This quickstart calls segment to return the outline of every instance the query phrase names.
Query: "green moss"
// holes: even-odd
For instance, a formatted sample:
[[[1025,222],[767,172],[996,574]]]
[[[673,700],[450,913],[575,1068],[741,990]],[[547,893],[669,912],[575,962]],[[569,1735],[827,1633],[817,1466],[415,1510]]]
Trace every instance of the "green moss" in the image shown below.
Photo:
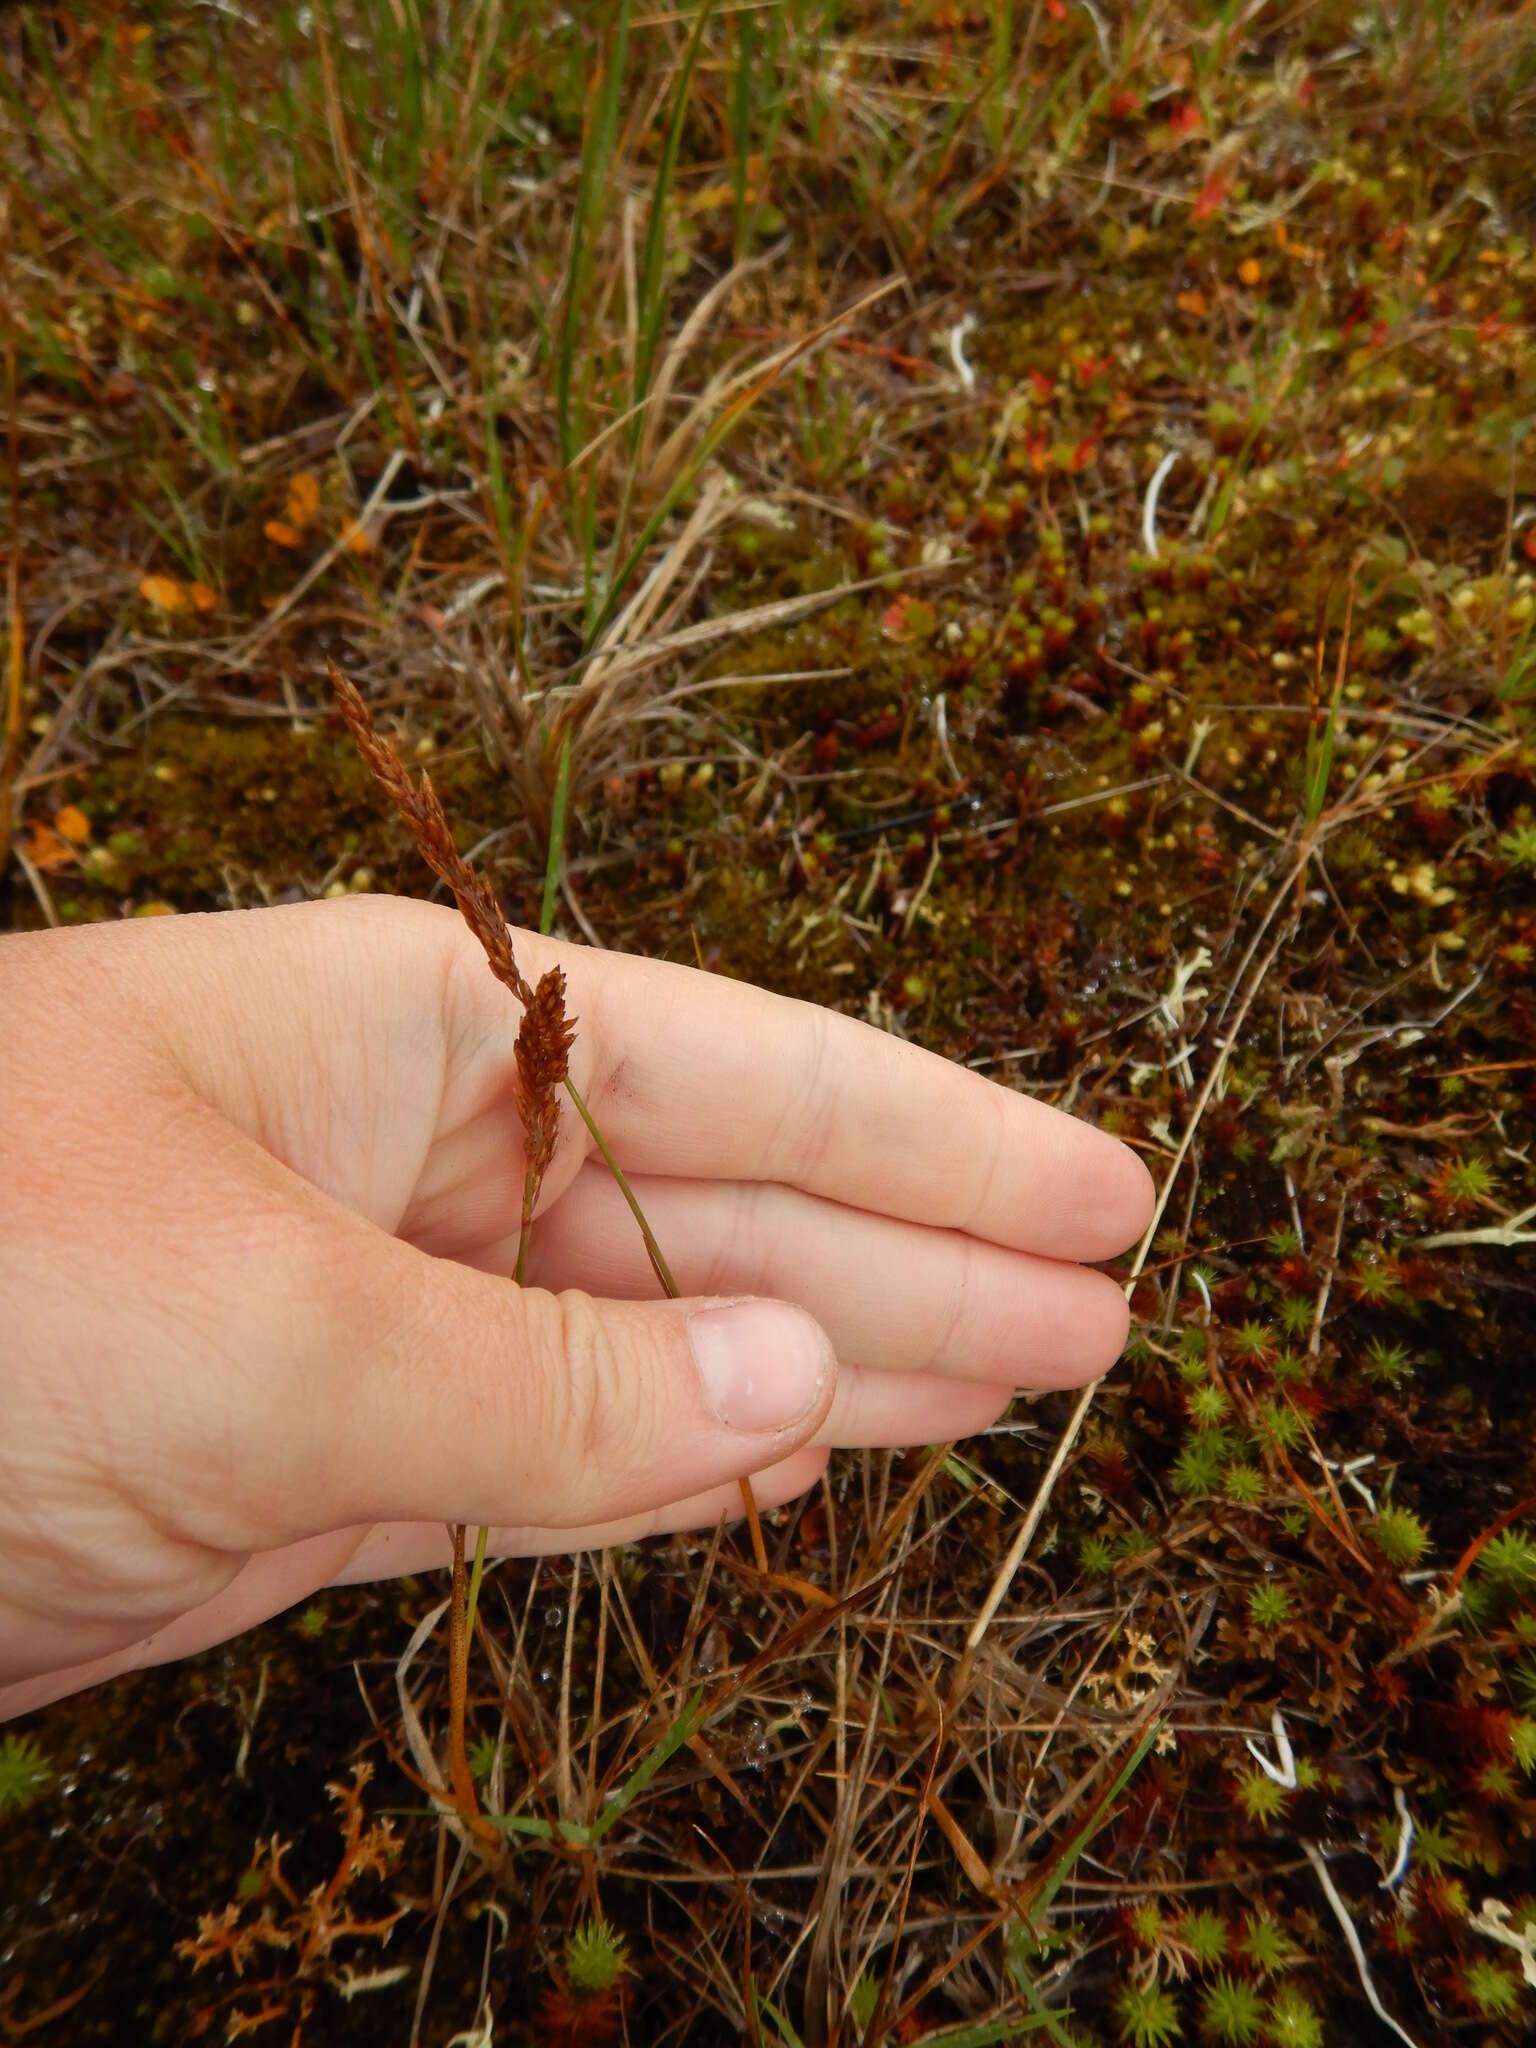
[[[425,893],[431,879],[367,776],[346,733],[332,720],[297,729],[273,719],[210,721],[171,716],[153,722],[133,749],[105,753],[89,777],[94,809],[107,830],[101,845],[89,850],[77,879],[60,880],[55,893],[72,916],[120,914],[152,896],[185,910],[315,892],[329,876],[344,879],[364,866],[404,893]],[[432,772],[458,829],[474,840],[493,825],[509,822],[507,789],[477,746],[432,758]]]
[[[38,1800],[52,1780],[53,1770],[32,1737],[6,1735],[0,1742],[0,1815],[23,1812]]]

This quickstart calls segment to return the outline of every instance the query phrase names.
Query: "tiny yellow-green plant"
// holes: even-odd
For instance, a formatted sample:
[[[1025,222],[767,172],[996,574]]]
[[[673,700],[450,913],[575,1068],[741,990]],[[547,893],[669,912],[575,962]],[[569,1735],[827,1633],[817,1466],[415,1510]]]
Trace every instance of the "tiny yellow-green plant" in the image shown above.
[[[39,1798],[50,1782],[53,1774],[50,1766],[32,1738],[8,1735],[0,1743],[0,1814],[25,1811]]]
[[[1271,2004],[1267,2029],[1269,2038],[1277,2048],[1324,2048],[1325,2034],[1320,2016],[1301,1992],[1290,1986],[1284,1986],[1276,1995]]]
[[[1205,1990],[1202,1997],[1201,2022],[1203,2031],[1226,2048],[1246,2048],[1258,2039],[1265,2016],[1264,2002],[1252,1986],[1240,1979],[1219,1975]]]
[[[1392,1564],[1404,1568],[1418,1563],[1428,1548],[1429,1533],[1423,1522],[1411,1510],[1394,1506],[1384,1506],[1368,1526],[1370,1534],[1377,1547]]]
[[[566,1975],[572,1990],[583,1996],[600,1996],[613,1990],[629,1970],[627,1942],[604,1918],[596,1917],[587,1920],[567,1938],[564,1955]]]
[[[1266,1583],[1253,1587],[1248,1595],[1248,1612],[1254,1626],[1269,1633],[1282,1625],[1290,1616],[1292,1609],[1291,1595],[1282,1584]]]
[[[1179,2007],[1175,1996],[1163,1986],[1153,1985],[1144,1989],[1128,1984],[1122,1988],[1116,1999],[1115,2012],[1121,2038],[1133,2048],[1168,2048],[1182,2037]]]

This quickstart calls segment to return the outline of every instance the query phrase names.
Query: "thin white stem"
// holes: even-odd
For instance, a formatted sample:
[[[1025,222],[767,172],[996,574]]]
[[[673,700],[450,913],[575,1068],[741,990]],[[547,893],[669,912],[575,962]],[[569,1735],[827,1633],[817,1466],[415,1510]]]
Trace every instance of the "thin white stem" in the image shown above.
[[[1150,481],[1143,506],[1142,537],[1146,553],[1155,560],[1158,555],[1156,528],[1157,504],[1164,482],[1179,458],[1179,451],[1169,451],[1160,461]]]
[[[1401,1785],[1394,1788],[1394,1806],[1399,1818],[1399,1836],[1392,1866],[1380,1882],[1379,1888],[1393,1891],[1406,1873],[1415,1832],[1415,1826]]]
[[[1409,2048],[1419,2048],[1414,2039],[1386,2010],[1371,1978],[1358,1932],[1345,1904],[1332,1881],[1320,1850],[1315,1843],[1303,1843],[1302,1848],[1312,1865],[1332,1909],[1339,1922],[1355,1963],[1362,1990],[1376,2016]]]

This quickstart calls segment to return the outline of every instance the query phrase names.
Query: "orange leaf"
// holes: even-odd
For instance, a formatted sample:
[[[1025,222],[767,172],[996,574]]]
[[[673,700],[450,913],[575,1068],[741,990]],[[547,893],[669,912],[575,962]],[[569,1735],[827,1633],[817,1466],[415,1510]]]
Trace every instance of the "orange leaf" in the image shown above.
[[[66,865],[74,858],[74,852],[70,845],[48,826],[36,822],[29,829],[25,851],[29,859],[41,871],[50,872]]]
[[[90,840],[92,829],[89,819],[77,806],[69,804],[60,808],[53,819],[54,831],[73,845],[82,845]]]
[[[313,521],[319,509],[320,497],[319,481],[314,473],[306,470],[296,473],[289,483],[286,508],[287,520],[294,528],[303,529]]]
[[[1262,267],[1256,258],[1249,257],[1240,264],[1238,270],[1238,278],[1243,285],[1251,288],[1257,286],[1262,278]]]
[[[302,534],[291,525],[279,519],[269,519],[264,526],[264,535],[274,544],[289,550],[302,547]]]
[[[186,587],[175,578],[157,574],[148,574],[141,578],[138,588],[141,596],[154,607],[166,613],[177,614],[187,612],[191,601]]]
[[[344,538],[344,545],[348,552],[356,556],[364,556],[371,552],[374,544],[372,537],[365,526],[358,524],[351,527]]]
[[[195,581],[189,585],[188,592],[193,608],[200,614],[206,614],[216,609],[218,600],[215,592],[207,585]]]
[[[1203,318],[1208,309],[1204,293],[1198,288],[1179,292],[1176,299],[1176,305],[1180,311],[1194,318]]]

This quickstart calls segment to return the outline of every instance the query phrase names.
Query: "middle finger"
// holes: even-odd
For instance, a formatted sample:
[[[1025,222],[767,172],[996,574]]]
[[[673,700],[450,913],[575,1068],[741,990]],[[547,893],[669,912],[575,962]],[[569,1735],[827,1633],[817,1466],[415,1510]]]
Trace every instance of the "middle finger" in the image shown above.
[[[1124,1346],[1129,1316],[1121,1288],[1100,1272],[998,1246],[963,1234],[881,1217],[775,1184],[708,1183],[641,1176],[633,1187],[684,1295],[761,1294],[799,1302],[823,1325],[840,1360],[885,1370],[920,1371],[1023,1388],[1077,1385],[1108,1370]],[[634,1220],[605,1166],[589,1163],[532,1233],[529,1279],[552,1289],[578,1287],[599,1297],[646,1298],[657,1288]],[[515,1260],[513,1244],[493,1254],[490,1263]]]

